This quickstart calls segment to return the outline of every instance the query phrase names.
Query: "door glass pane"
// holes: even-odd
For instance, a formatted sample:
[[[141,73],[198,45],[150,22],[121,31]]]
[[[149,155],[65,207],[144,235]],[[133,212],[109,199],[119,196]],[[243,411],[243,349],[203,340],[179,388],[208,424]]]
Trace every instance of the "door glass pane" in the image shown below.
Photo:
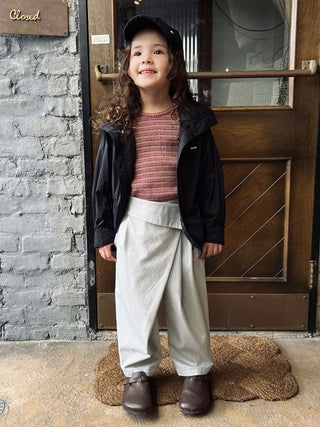
[[[271,70],[288,69],[290,62],[290,52],[292,3],[296,0],[149,0],[118,0],[118,48],[123,49],[122,31],[127,20],[138,14],[160,17],[178,30],[182,38],[188,72],[207,71],[234,71]],[[214,107],[237,106],[257,106],[288,105],[288,99],[289,89],[288,78],[262,78],[256,79],[190,79],[190,85],[196,99],[205,102]]]

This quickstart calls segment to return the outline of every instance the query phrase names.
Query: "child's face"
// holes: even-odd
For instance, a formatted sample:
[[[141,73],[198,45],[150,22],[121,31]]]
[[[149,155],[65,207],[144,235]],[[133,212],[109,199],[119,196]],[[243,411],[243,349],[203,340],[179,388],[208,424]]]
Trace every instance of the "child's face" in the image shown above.
[[[167,78],[170,70],[169,53],[166,38],[159,33],[153,30],[143,30],[135,35],[132,41],[131,45],[130,62],[128,72],[129,75],[141,92],[149,92],[151,91],[155,93],[166,91],[169,95],[170,82]]]

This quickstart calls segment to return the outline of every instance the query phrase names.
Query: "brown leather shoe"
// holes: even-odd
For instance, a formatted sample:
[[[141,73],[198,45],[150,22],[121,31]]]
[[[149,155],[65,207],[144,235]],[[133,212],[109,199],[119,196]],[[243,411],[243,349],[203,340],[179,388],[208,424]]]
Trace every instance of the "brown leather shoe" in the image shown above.
[[[211,391],[209,379],[208,375],[198,375],[194,376],[190,376],[185,378],[183,387],[180,398],[180,409],[183,414],[188,415],[198,415],[202,414],[206,412],[210,409],[211,405]]]
[[[150,384],[150,378],[144,372],[140,371],[133,374],[132,377],[128,378],[124,381],[124,385],[123,400],[122,405],[124,410],[128,413],[132,414],[145,415],[149,413],[153,408],[151,391]]]

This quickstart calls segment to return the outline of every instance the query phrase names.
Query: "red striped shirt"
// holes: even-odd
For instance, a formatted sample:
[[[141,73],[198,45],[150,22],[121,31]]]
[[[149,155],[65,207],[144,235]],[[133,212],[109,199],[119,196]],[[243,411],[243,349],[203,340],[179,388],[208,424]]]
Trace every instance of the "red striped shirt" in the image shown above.
[[[134,132],[136,143],[136,155],[135,174],[131,186],[131,195],[142,199],[156,201],[163,201],[172,200],[177,198],[177,184],[176,167],[180,125],[178,115],[171,108],[161,113],[141,113],[135,122],[134,128]]]

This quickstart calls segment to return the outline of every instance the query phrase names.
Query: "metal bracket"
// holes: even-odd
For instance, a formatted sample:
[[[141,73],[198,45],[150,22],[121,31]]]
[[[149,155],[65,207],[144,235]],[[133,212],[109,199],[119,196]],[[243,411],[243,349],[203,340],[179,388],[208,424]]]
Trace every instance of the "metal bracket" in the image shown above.
[[[308,284],[309,290],[312,290],[314,287],[315,279],[316,265],[316,261],[314,260],[310,260],[309,263],[309,277]]]
[[[302,69],[307,70],[309,69],[311,71],[311,75],[313,76],[317,73],[318,69],[318,65],[316,60],[303,60],[302,63]]]

